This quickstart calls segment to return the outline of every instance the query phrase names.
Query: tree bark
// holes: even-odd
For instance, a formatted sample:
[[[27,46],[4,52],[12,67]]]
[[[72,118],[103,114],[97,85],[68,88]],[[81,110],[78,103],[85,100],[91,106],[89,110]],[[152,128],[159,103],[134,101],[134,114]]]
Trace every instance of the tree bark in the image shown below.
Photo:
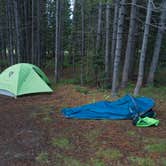
[[[0,47],[1,61],[3,63],[0,64],[2,68],[5,66],[6,57],[5,54],[5,45],[4,34],[3,36],[4,32],[3,27],[4,21],[3,17],[5,16],[1,15],[0,18]]]
[[[108,0],[106,7],[106,37],[105,52],[105,67],[106,81],[108,81],[110,74],[110,46],[109,48],[110,44],[109,42],[110,42],[109,38],[110,40],[110,35],[109,37],[110,33],[110,5]]]
[[[101,54],[99,54],[101,46],[100,47],[101,39],[101,27],[102,19],[101,21],[102,17],[102,3],[100,0],[98,10],[98,17],[97,26],[97,30],[96,45],[95,53],[96,57],[94,58],[99,58],[99,55]],[[97,64],[96,64],[95,71],[95,77],[97,87],[98,85],[99,80],[98,82],[99,65]]]
[[[37,65],[40,66],[41,53],[40,42],[40,12],[41,14],[40,9],[40,0],[37,0]]]
[[[112,40],[111,47],[111,73],[113,69],[113,65],[115,53],[116,42],[117,34],[117,30],[118,20],[119,8],[119,4],[120,0],[115,0],[114,5],[115,6],[114,9],[114,13],[113,28]]]
[[[20,17],[19,19],[18,8],[18,4],[16,3],[19,3],[15,0],[13,1],[14,5],[14,9],[15,21],[16,35],[16,41],[17,55],[18,59],[17,57],[17,62],[20,63],[21,61],[20,44],[20,33],[19,29],[20,25],[19,26],[19,21]]]
[[[128,82],[129,70],[131,59],[132,54],[131,54],[133,50],[132,51],[132,46],[134,41],[133,41],[135,33],[136,16],[136,9],[137,11],[136,6],[137,0],[132,0],[132,5],[130,17],[129,33],[128,36],[127,47],[125,55],[125,60],[123,69],[122,80],[121,87],[124,88],[125,88]]]
[[[32,7],[31,5],[32,11],[31,10],[32,14],[31,12],[32,21],[32,25],[31,29],[32,27],[31,32],[31,50],[32,56],[31,54],[32,58],[31,56],[31,61],[33,64],[35,59],[34,54],[34,0],[32,0]]]
[[[134,95],[138,95],[139,93],[139,91],[142,85],[144,74],[144,66],[146,54],[148,40],[149,30],[149,25],[151,20],[152,10],[152,0],[149,0],[148,3],[148,5],[146,19],[144,33],[142,45],[140,58],[139,67],[138,75],[137,80],[136,86],[134,90]]]
[[[27,28],[28,22],[28,15],[27,17],[28,4],[26,0],[24,2],[24,15],[25,19],[24,17],[24,23],[26,27],[25,28],[25,38],[24,36],[25,43],[25,61],[29,61],[29,53],[30,55],[29,48],[29,43],[28,38],[29,40],[28,35],[28,26]]]
[[[8,23],[8,38],[9,38],[8,42],[8,46],[9,50],[8,49],[10,65],[13,65],[14,63],[13,47],[13,43],[12,42],[13,38],[12,29],[12,19],[11,8],[12,6],[10,5],[12,5],[10,0],[8,0],[7,3],[7,9]]]
[[[122,44],[123,28],[124,30],[123,26],[124,22],[125,10],[125,4],[126,0],[121,0],[121,5],[119,11],[119,18],[118,22],[117,37],[116,46],[115,55],[114,64],[113,73],[112,88],[112,95],[115,96],[117,92],[118,77],[119,71],[119,66],[121,54]]]
[[[98,52],[100,46],[101,32],[101,24],[102,10],[102,2],[100,2],[99,5],[98,14],[98,18],[97,31],[96,45],[96,54],[97,56]]]
[[[153,55],[152,61],[151,63],[150,70],[148,75],[147,84],[149,85],[153,85],[154,83],[154,77],[158,62],[159,58],[161,45],[163,37],[164,30],[165,26],[166,16],[166,1],[164,0],[162,2],[162,11],[160,17],[159,27],[157,33],[155,44]]]
[[[59,37],[60,39],[59,34],[60,36],[59,31],[59,18],[60,4],[60,0],[57,0],[56,3],[56,25],[55,34],[56,32],[55,37],[55,81],[57,82],[59,79],[59,67],[58,62],[60,53],[59,50],[59,45],[60,47],[59,43],[60,45],[59,41],[60,43]]]
[[[0,57],[1,61],[0,66],[0,72],[2,70],[4,61],[3,47],[2,43],[3,43],[2,29],[1,24],[2,24],[1,19],[1,18],[0,16]]]
[[[72,44],[71,48],[72,58],[72,65],[73,77],[75,74],[75,70],[76,72],[75,65],[75,48],[76,44],[75,37],[76,39],[75,34],[75,32],[74,32],[76,24],[76,0],[74,3],[73,12],[72,27],[71,37],[72,35],[71,39],[72,37],[72,42],[71,40]]]
[[[84,17],[84,0],[82,0],[81,3],[81,30],[82,28],[81,37],[81,85],[83,85],[83,58],[85,54],[85,32]]]

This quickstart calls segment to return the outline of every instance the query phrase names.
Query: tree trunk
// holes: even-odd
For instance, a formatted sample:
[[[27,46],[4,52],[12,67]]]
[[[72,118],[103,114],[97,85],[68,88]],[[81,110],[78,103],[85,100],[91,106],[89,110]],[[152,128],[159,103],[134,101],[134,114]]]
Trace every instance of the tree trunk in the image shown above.
[[[116,42],[117,34],[117,30],[118,20],[119,8],[119,4],[120,0],[115,0],[114,5],[115,6],[114,9],[114,13],[113,28],[112,40],[111,47],[111,73],[113,69],[113,65],[115,53]]]
[[[40,0],[37,0],[37,65],[40,66],[41,53],[40,42],[40,12],[41,14],[40,9]]]
[[[165,28],[166,14],[166,1],[164,0],[162,2],[161,8],[162,6],[162,13],[161,11],[159,26],[156,38],[154,52],[153,51],[153,56],[151,64],[150,69],[148,76],[147,83],[149,85],[153,85],[154,81],[154,76],[157,66],[159,58],[160,52],[161,43],[163,38],[164,28]]]
[[[100,2],[99,5],[98,12],[98,16],[97,29],[97,33],[96,44],[96,48],[95,52],[96,56],[95,58],[99,58],[99,55],[101,54],[99,54],[101,46],[100,47],[101,39],[101,23],[102,19],[101,21],[102,17],[102,2]],[[99,68],[98,64],[96,64],[95,71],[96,83],[98,87],[98,76]]]
[[[85,32],[84,18],[84,0],[82,0],[81,3],[81,30],[82,28],[81,37],[81,85],[83,85],[83,58],[85,54],[85,34],[84,30]]]
[[[106,37],[105,52],[105,67],[106,81],[108,81],[110,74],[110,46],[109,48],[110,44],[109,42],[110,36],[109,37],[110,33],[110,5],[108,0],[106,7]]]
[[[118,22],[117,37],[116,46],[115,55],[114,64],[113,73],[112,88],[112,95],[115,96],[117,92],[118,77],[119,71],[119,66],[121,54],[122,45],[123,27],[124,22],[125,10],[125,4],[126,0],[121,0],[121,5],[119,11],[119,18]]]
[[[137,80],[136,86],[134,91],[134,95],[138,95],[139,93],[139,91],[142,85],[144,73],[144,66],[146,54],[148,40],[149,30],[149,26],[151,18],[152,12],[152,0],[149,0],[148,3],[148,5],[146,19],[144,33],[142,45],[140,59],[139,66],[139,70]]]
[[[0,57],[1,61],[0,66],[0,73],[3,67],[4,60],[3,47],[2,43],[3,43],[2,29],[1,26],[2,22],[1,21],[2,18],[0,16]]]
[[[98,16],[98,20],[97,29],[97,33],[96,46],[96,54],[97,56],[98,52],[100,46],[101,32],[101,24],[102,10],[102,2],[99,3]]]
[[[18,59],[17,60],[19,64],[21,60],[20,47],[20,37],[19,24],[19,20],[18,9],[18,5],[16,0],[13,1],[14,5],[14,9],[15,21],[16,35],[16,43],[17,53]]]
[[[55,37],[55,81],[57,82],[59,79],[59,67],[58,63],[60,51],[59,53],[59,34],[60,36],[59,31],[59,18],[60,4],[60,0],[57,0],[56,3],[56,27],[55,34],[56,32]]]
[[[130,67],[129,65],[128,79],[132,80],[132,76],[133,76],[135,75],[134,70],[135,68],[134,67],[136,60],[135,56],[136,56],[138,48],[136,47],[138,42],[137,40],[140,40],[138,39],[139,37],[139,31],[138,33],[139,27],[137,19],[136,21],[134,31],[134,35],[132,41],[133,39],[133,42],[131,50],[130,63],[129,61]],[[139,13],[139,11],[137,7],[137,16]]]
[[[8,46],[9,50],[8,50],[10,62],[10,65],[13,65],[14,63],[13,47],[13,43],[12,42],[13,38],[12,29],[12,21],[11,6],[11,1],[9,0],[7,2],[7,9],[8,23],[8,38],[9,38],[8,42]]]
[[[74,3],[73,12],[72,27],[71,37],[72,41],[71,40],[72,44],[71,48],[72,58],[72,66],[73,76],[75,76],[75,70],[76,72],[75,65],[75,49],[76,43],[75,38],[76,40],[74,29],[75,31],[76,21],[76,0]]]
[[[26,0],[24,2],[24,15],[25,19],[24,17],[24,23],[26,27],[25,28],[25,61],[29,61],[29,52],[30,54],[29,49],[29,45],[28,38],[29,40],[28,35],[28,26],[27,28],[28,22],[27,11],[28,5],[26,4],[28,4]]]
[[[5,17],[3,16],[4,15],[0,16],[0,47],[1,61],[3,63],[0,64],[2,68],[5,66],[6,57],[5,54],[5,45],[4,34],[3,36],[4,32],[3,28],[4,20],[2,17]]]
[[[125,55],[125,60],[123,69],[122,80],[121,87],[124,88],[125,88],[128,82],[129,70],[131,59],[132,54],[131,54],[133,50],[132,51],[132,47],[134,40],[133,42],[134,37],[136,20],[136,9],[137,11],[136,6],[137,0],[132,0],[132,5],[130,17],[129,33],[128,36],[127,47]]]
[[[63,21],[64,17],[64,0],[60,0],[59,9],[59,40],[58,38],[59,42],[58,41],[59,45],[59,52],[58,63],[59,75],[59,79],[62,74],[63,62],[63,35],[64,23],[64,19]]]
[[[32,59],[31,60],[33,64],[35,59],[34,54],[34,0],[32,0],[32,12],[31,10],[32,14],[31,12],[32,16],[31,14],[32,20],[32,24],[31,37],[31,48],[32,46],[31,50],[32,56],[31,54],[32,58],[31,56]]]

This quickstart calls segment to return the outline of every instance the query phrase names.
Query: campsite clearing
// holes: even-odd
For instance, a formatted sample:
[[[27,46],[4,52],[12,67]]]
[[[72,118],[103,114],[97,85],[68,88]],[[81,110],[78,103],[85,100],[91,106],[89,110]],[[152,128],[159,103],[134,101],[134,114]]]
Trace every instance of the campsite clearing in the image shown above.
[[[21,97],[16,100],[6,96],[0,96],[0,165],[5,166],[36,166],[40,165],[49,166],[88,166],[131,165],[166,165],[166,110],[165,112],[166,105],[165,101],[166,97],[163,92],[158,91],[158,98],[156,92],[154,95],[156,102],[155,110],[161,123],[158,127],[143,128],[139,128],[132,125],[132,121],[128,120],[117,121],[105,120],[82,120],[66,119],[60,114],[60,110],[65,107],[71,107],[106,99],[111,100],[109,92],[101,91],[94,89],[87,89],[87,93],[80,92],[78,86],[74,85],[60,85],[56,87],[55,92],[51,94],[39,94],[31,96],[25,96]],[[124,91],[120,94],[123,95]]]

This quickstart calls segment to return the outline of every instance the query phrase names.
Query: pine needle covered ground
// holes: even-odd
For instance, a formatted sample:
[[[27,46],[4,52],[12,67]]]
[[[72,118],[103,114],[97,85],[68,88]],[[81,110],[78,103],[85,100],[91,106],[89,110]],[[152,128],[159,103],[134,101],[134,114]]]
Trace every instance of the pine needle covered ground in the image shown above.
[[[155,109],[161,122],[158,127],[142,128],[138,128],[132,125],[132,121],[126,120],[121,121],[99,120],[78,120],[66,119],[60,114],[60,110],[65,107],[71,107],[93,102],[100,100],[113,100],[110,96],[110,92],[105,90],[92,88],[82,87],[75,85],[65,83],[56,86],[53,94],[43,94],[21,97],[16,100],[5,96],[0,96],[0,165],[7,166],[5,165],[28,166],[36,166],[40,165],[49,166],[89,166],[132,165],[147,165],[151,166],[162,165],[166,165],[166,102],[166,89],[162,88],[143,88],[141,94],[152,97],[156,100],[156,105]],[[133,87],[131,86],[125,91],[121,91],[119,97],[124,95],[127,92],[132,91]]]

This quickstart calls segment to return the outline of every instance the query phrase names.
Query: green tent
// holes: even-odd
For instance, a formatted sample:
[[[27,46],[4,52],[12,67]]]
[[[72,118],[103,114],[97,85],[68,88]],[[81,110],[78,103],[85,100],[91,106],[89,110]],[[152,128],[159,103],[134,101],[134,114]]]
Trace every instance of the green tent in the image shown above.
[[[26,94],[35,93],[48,92],[52,92],[52,90],[49,86],[50,83],[47,77],[37,66],[30,64],[25,63],[21,63],[19,64],[18,64],[11,66],[5,70],[0,74],[0,94],[1,94],[14,97]]]

